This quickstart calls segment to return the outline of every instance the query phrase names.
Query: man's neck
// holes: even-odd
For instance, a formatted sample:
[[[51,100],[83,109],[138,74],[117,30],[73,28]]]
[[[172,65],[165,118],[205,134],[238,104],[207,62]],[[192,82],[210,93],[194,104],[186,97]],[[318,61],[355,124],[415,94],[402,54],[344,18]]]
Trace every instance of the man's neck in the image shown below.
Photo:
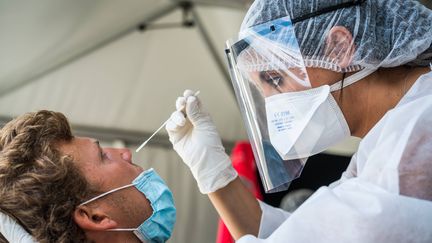
[[[91,241],[89,242],[100,243],[104,243],[111,242],[115,243],[116,242],[120,243],[125,242],[132,242],[130,243],[136,242],[140,242],[136,236],[131,232],[126,232],[106,231],[87,231],[86,233],[86,237]]]

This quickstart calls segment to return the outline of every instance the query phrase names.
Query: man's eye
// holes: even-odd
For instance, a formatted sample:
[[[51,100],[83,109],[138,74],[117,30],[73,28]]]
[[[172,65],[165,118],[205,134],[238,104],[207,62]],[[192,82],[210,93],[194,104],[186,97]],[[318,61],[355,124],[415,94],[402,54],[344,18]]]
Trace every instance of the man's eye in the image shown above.
[[[101,149],[100,156],[101,160],[105,159],[106,155],[106,153],[104,153]]]

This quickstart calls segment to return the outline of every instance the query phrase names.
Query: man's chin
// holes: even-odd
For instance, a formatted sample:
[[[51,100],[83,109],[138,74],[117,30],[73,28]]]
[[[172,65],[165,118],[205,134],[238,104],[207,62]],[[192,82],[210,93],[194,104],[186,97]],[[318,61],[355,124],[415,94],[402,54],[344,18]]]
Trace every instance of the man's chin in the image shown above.
[[[144,170],[141,166],[134,164],[136,168],[139,172],[140,173],[142,173]]]

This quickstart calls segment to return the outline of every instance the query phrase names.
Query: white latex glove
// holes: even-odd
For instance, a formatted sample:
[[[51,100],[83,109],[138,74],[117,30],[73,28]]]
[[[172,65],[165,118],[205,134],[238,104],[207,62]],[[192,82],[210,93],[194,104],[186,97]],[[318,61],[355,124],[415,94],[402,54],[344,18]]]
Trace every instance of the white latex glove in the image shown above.
[[[194,92],[190,90],[186,90],[183,96],[178,98],[176,102],[177,111],[173,112],[166,126],[170,140],[175,150],[189,167],[198,184],[199,190],[204,194],[210,193],[224,187],[237,177],[237,173],[232,166],[229,156],[226,154],[220,138],[209,114],[203,111],[200,100],[194,96]]]

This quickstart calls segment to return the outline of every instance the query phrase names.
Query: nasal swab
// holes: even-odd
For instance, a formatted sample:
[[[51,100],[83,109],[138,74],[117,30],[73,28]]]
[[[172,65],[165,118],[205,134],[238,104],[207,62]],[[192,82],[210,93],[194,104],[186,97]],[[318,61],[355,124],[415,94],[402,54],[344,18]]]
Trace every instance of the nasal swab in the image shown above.
[[[136,152],[138,152],[153,138],[162,128],[166,126],[167,122],[171,119],[169,117],[152,135],[145,141],[136,149]],[[194,96],[198,96],[198,95],[200,92],[201,91],[197,91],[194,95]],[[179,110],[182,110],[186,107],[182,106]]]
[[[166,125],[169,120],[169,119],[165,121],[151,136],[139,146],[136,150],[136,152],[139,152],[153,137]]]

